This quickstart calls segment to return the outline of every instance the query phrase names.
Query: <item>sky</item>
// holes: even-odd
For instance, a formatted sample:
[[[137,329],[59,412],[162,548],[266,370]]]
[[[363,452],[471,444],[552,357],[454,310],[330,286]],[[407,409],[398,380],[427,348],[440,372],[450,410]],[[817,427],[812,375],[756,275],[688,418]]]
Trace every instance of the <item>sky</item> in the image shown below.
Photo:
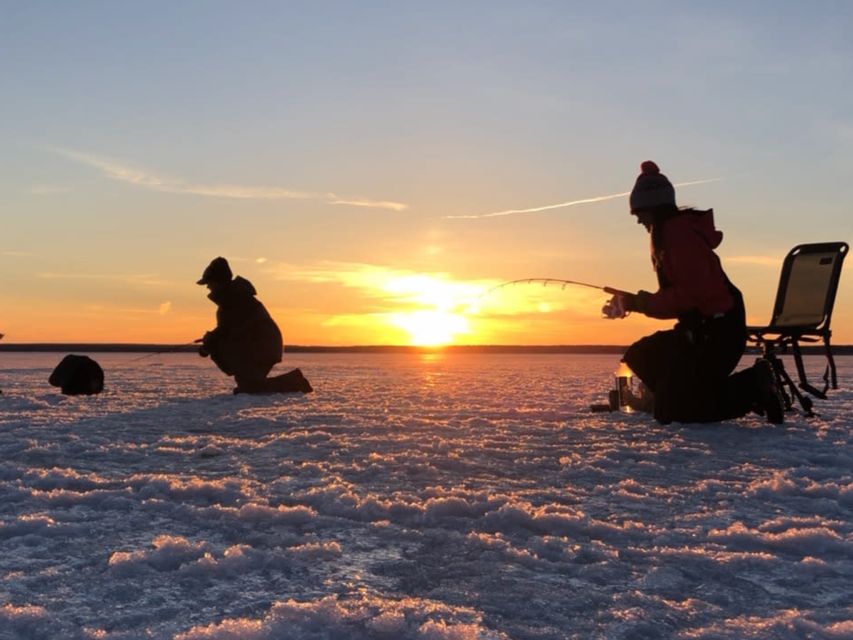
[[[627,197],[643,160],[653,159],[676,186],[679,205],[712,208],[725,238],[718,251],[729,277],[744,291],[750,323],[768,323],[783,257],[797,243],[853,239],[853,3],[841,1],[795,2],[428,2],[16,2],[0,0],[0,270],[0,328],[8,342],[191,342],[213,326],[215,308],[195,282],[212,257],[225,256],[235,272],[249,279],[283,331],[285,344],[626,344],[669,323],[636,316],[604,321],[600,310],[608,296],[592,288],[521,285],[492,289],[504,281],[538,277],[563,278],[629,290],[656,289],[645,232],[628,213]],[[853,343],[853,275],[844,274],[832,323],[835,343]]]

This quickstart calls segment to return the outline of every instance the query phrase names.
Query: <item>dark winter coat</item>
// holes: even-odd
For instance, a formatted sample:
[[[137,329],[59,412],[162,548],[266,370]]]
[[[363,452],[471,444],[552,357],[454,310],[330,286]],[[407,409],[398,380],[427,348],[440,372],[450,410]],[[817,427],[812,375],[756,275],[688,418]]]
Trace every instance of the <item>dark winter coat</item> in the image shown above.
[[[228,375],[250,375],[265,376],[273,366],[282,360],[283,343],[280,330],[264,306],[256,297],[256,290],[248,280],[238,276],[221,288],[211,292],[208,297],[217,305],[217,327],[205,336],[203,347],[220,368]]]

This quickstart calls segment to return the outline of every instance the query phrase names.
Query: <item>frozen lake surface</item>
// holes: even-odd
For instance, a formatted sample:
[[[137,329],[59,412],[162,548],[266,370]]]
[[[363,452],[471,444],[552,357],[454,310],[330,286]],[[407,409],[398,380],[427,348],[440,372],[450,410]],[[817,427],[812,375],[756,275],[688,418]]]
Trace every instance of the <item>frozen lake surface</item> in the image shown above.
[[[98,397],[63,397],[45,381],[63,354],[0,353],[0,639],[242,639],[251,640],[659,638],[853,638],[853,416],[853,357],[838,358],[841,389],[817,404],[820,419],[790,418],[784,426],[767,425],[759,416],[713,425],[658,425],[643,415],[588,413],[588,404],[604,400],[618,356],[540,355],[287,354],[287,367],[300,366],[317,391],[307,396],[232,396],[231,385],[209,362],[192,355],[92,354],[106,370],[106,391]]]

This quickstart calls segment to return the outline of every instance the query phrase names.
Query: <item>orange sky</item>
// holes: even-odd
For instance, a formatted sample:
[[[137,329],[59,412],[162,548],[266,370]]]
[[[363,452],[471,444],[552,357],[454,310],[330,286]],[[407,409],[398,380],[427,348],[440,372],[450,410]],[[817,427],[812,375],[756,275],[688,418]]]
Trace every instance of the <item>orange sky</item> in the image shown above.
[[[584,287],[520,283],[493,289],[503,281],[498,279],[462,280],[445,273],[424,273],[365,264],[325,262],[309,269],[262,261],[236,261],[235,271],[252,280],[259,291],[259,296],[282,327],[286,343],[308,345],[409,344],[627,344],[643,334],[672,324],[635,314],[623,320],[602,319],[600,309],[609,296],[600,291]],[[5,327],[11,342],[110,342],[187,343],[214,325],[215,306],[206,299],[207,290],[194,284],[204,265],[195,274],[185,274],[184,283],[164,280],[155,274],[137,277],[121,276],[84,279],[81,274],[46,274],[44,286],[55,287],[56,298],[30,299],[26,305],[3,305],[17,313],[8,315]],[[733,271],[747,273],[754,270],[753,278],[743,278],[749,287],[762,286],[779,271],[776,263],[761,266],[732,260]],[[750,320],[756,323],[768,320],[772,296],[765,292]],[[845,313],[836,318],[836,343],[845,342]],[[651,281],[651,267],[638,255],[637,266]],[[79,302],[88,295],[92,300]]]
[[[0,57],[0,213],[0,328],[7,342],[190,342],[212,327],[215,309],[195,282],[213,256],[226,256],[235,271],[253,282],[290,344],[625,344],[668,324],[634,316],[617,322],[600,319],[605,294],[587,289],[520,286],[483,296],[483,292],[503,281],[535,277],[566,278],[628,290],[655,289],[646,233],[628,213],[627,197],[643,160],[653,159],[675,185],[679,206],[712,207],[725,238],[718,252],[730,277],[744,291],[750,323],[768,322],[782,259],[794,244],[852,239],[853,84],[839,80],[852,75],[853,48],[846,5],[815,12],[809,4],[781,4],[771,20],[754,3],[625,5],[614,19],[612,8],[594,3],[490,3],[487,10],[462,3],[419,6],[403,3],[374,11],[346,4],[347,21],[330,19],[340,9],[324,3],[270,3],[248,11],[236,4],[159,3],[155,12],[144,3],[18,3],[4,15],[4,55]],[[853,343],[853,276],[841,279],[833,324],[835,343]],[[668,33],[667,46],[649,46],[649,33]]]

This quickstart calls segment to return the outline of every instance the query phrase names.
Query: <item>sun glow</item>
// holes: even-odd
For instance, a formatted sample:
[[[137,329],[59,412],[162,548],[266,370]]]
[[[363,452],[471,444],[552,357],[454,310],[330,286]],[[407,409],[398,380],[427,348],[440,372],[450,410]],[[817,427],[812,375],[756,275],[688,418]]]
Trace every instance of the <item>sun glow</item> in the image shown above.
[[[469,333],[471,329],[468,318],[460,314],[437,311],[423,310],[425,311],[412,311],[392,314],[390,319],[393,324],[406,331],[411,336],[411,345],[422,346],[441,346],[453,343],[455,335]]]
[[[450,281],[436,275],[418,274],[406,274],[388,279],[383,286],[384,291],[403,303],[418,307],[411,310],[390,313],[390,323],[410,334],[410,344],[420,346],[440,346],[452,343],[457,335],[471,333],[471,324],[468,317],[478,311],[470,304],[482,291],[480,286]]]
[[[553,335],[577,335],[578,329],[600,325],[600,309],[604,299],[600,293],[580,288],[516,284],[505,286],[497,279],[463,279],[446,272],[416,272],[373,264],[327,262],[308,269],[281,264],[278,278],[327,285],[333,294],[343,296],[339,305],[355,310],[351,312],[316,316],[318,323],[334,332],[340,344],[355,343],[436,347],[464,342],[471,345],[497,343],[509,339],[518,344],[542,344],[547,339],[553,344],[570,338],[552,339]]]

